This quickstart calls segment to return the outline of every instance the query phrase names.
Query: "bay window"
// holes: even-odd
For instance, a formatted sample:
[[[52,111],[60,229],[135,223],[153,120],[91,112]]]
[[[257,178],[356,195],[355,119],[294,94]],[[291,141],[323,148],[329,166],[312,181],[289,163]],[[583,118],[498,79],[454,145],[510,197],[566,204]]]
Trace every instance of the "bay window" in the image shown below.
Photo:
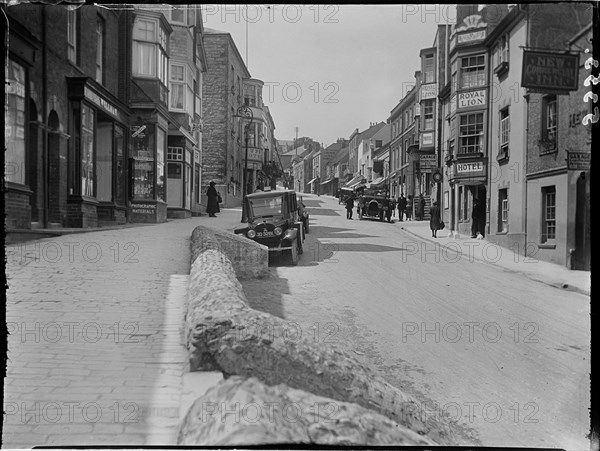
[[[172,64],[171,66],[169,87],[170,91],[170,108],[174,110],[183,110],[185,106],[184,103],[185,77],[185,66],[180,64]]]
[[[424,128],[426,130],[432,130],[434,127],[434,101],[435,100],[432,99],[423,101],[423,106]]]
[[[460,142],[458,152],[460,154],[467,154],[483,152],[483,113],[474,113],[470,114],[461,115],[460,120],[459,134]]]
[[[460,88],[465,89],[475,87],[484,86],[486,82],[485,65],[485,59],[484,55],[464,57],[461,59],[460,82]]]
[[[134,25],[133,36],[133,76],[158,78],[163,84],[167,85],[168,59],[166,54],[167,42],[167,34],[157,21],[147,19],[137,18]]]

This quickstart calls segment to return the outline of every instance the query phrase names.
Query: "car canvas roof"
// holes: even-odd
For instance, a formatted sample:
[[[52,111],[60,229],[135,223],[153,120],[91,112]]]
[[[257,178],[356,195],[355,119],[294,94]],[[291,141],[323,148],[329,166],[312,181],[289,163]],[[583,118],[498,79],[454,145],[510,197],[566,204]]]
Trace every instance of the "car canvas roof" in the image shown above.
[[[274,191],[261,192],[249,194],[246,197],[253,199],[256,198],[270,197],[274,197],[284,193],[295,193],[295,190],[272,190]]]

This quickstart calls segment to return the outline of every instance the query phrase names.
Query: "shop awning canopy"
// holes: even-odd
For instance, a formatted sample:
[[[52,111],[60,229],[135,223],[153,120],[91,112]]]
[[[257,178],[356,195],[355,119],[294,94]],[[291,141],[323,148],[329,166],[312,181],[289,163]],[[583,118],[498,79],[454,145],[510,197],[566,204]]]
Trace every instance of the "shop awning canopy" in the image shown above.
[[[321,182],[321,185],[324,185],[329,183],[336,179],[337,179],[337,177],[333,177],[328,179],[323,182]]]
[[[357,186],[362,183],[364,183],[367,181],[366,180],[362,175],[358,175],[346,183],[345,187],[349,188],[353,188]]]
[[[373,188],[378,187],[383,185],[386,180],[386,178],[384,177],[378,177],[369,184],[368,183],[368,187]]]

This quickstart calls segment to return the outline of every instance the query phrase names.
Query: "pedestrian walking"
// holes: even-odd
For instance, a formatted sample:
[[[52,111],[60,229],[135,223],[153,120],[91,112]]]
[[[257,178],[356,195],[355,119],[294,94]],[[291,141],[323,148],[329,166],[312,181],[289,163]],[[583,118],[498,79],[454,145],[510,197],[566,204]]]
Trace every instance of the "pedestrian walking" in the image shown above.
[[[436,201],[434,201],[430,210],[430,228],[432,233],[432,237],[437,238],[437,230],[442,230],[442,222],[440,214],[440,209]]]
[[[216,213],[220,213],[219,200],[220,195],[217,191],[215,187],[215,182],[211,181],[207,190],[206,194],[208,199],[206,211],[209,215],[209,217],[216,217]]]
[[[471,225],[472,233],[471,238],[476,238],[479,232],[484,237],[485,212],[485,205],[478,199],[474,199],[473,203],[472,218],[472,227]]]
[[[358,214],[359,220],[362,219],[363,214],[364,216],[365,200],[364,195],[361,193],[358,198]]]
[[[403,221],[405,210],[406,212],[407,204],[407,200],[403,193],[402,193],[398,201],[398,205],[399,221]]]
[[[352,219],[353,210],[354,206],[354,196],[352,195],[350,195],[346,201],[347,219]]]
[[[420,221],[423,220],[424,214],[425,205],[425,201],[422,192],[417,199],[416,210],[416,219]]]
[[[407,200],[406,209],[406,215],[407,221],[411,221],[412,219],[413,202],[413,198],[412,195],[409,195]]]
[[[393,198],[386,197],[388,206],[388,208],[386,211],[386,218],[388,222],[391,222],[392,214],[395,209],[395,204]]]

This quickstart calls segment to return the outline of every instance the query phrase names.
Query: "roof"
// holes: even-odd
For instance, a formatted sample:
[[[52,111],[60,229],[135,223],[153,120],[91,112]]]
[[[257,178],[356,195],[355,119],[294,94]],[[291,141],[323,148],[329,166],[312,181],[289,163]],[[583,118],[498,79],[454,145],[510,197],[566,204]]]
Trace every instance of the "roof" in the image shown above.
[[[371,126],[367,129],[359,134],[359,140],[363,140],[371,138],[374,135],[383,127],[386,125],[386,122],[381,122]]]
[[[331,164],[341,163],[345,158],[347,162],[349,158],[349,147],[347,146],[339,150],[333,158],[332,157]]]

